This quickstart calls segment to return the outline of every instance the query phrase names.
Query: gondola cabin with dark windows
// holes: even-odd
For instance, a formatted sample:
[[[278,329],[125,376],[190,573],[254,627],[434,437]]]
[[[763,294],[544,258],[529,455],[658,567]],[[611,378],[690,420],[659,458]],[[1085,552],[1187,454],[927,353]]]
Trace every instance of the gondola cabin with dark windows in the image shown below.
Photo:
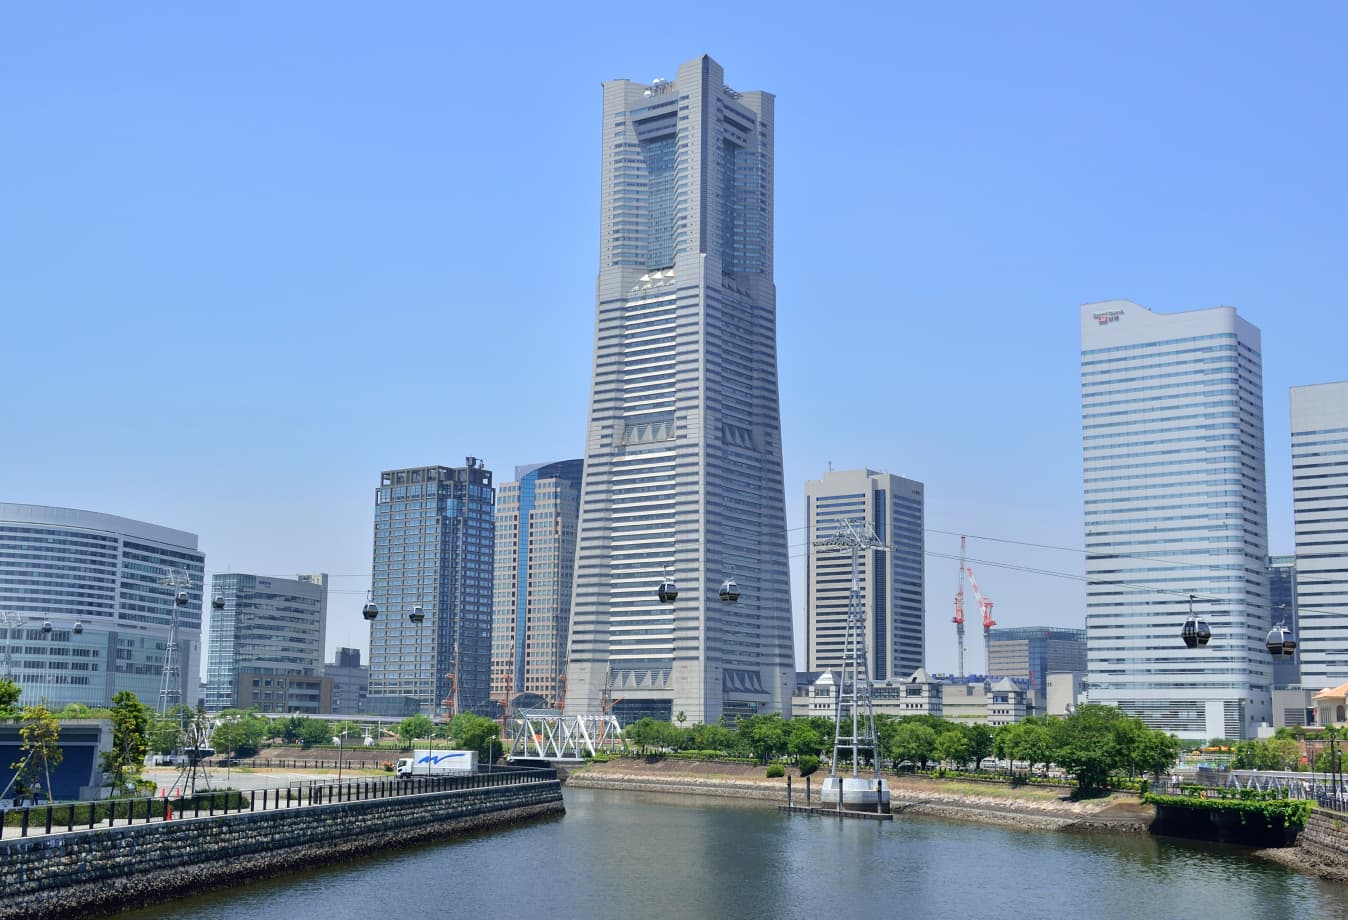
[[[1208,644],[1212,636],[1211,629],[1203,618],[1191,616],[1185,620],[1181,632],[1181,637],[1184,643],[1189,649],[1202,648]]]
[[[661,603],[674,603],[678,596],[678,590],[676,584],[667,573],[665,577],[660,583],[657,590],[657,595]]]
[[[1297,645],[1293,632],[1282,624],[1271,629],[1266,638],[1266,647],[1269,653],[1275,658],[1290,658],[1294,656]]]
[[[722,584],[719,591],[719,597],[721,601],[733,603],[738,601],[740,596],[740,592],[733,577],[729,577]]]

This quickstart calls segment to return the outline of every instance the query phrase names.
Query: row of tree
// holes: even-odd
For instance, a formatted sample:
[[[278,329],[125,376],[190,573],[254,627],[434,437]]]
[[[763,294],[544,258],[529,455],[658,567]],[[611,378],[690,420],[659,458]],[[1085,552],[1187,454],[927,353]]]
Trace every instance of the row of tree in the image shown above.
[[[1177,737],[1152,729],[1114,707],[1086,704],[1065,718],[1035,717],[1001,727],[954,722],[926,714],[898,718],[882,714],[875,717],[880,757],[894,768],[910,765],[924,769],[937,762],[975,771],[987,757],[1022,762],[1045,772],[1052,763],[1073,776],[1084,789],[1106,788],[1112,775],[1164,774],[1178,760],[1182,747]],[[647,718],[627,727],[626,738],[638,751],[713,751],[731,756],[752,757],[762,764],[786,757],[819,756],[833,749],[834,727],[831,719],[815,717],[786,720],[774,714],[744,717],[733,730],[723,724],[683,726]]]

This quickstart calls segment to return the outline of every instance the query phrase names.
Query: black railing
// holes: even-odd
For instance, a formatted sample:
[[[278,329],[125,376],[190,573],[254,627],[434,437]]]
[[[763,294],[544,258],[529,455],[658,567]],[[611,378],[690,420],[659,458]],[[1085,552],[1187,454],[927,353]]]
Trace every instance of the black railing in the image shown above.
[[[340,781],[313,781],[259,789],[209,791],[188,795],[114,799],[21,806],[0,812],[0,838],[26,837],[33,833],[69,832],[124,825],[253,811],[264,811],[405,796],[556,781],[555,769],[492,766],[491,772],[389,778],[356,778]]]

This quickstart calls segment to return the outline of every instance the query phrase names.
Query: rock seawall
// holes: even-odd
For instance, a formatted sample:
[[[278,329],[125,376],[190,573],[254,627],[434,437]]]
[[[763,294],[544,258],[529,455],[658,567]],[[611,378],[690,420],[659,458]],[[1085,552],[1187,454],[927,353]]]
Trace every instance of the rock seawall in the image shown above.
[[[62,916],[91,917],[314,866],[489,828],[565,813],[559,781],[455,790],[265,812],[251,812],[3,841],[0,845],[0,920]]]
[[[902,784],[890,781],[892,811],[988,824],[1045,830],[1145,834],[1152,817],[1152,809],[1138,805],[1124,809],[1103,807],[1095,802],[1076,803],[1057,800],[1023,801],[987,795],[956,794],[934,791],[905,789]],[[787,794],[785,781],[670,775],[650,775],[612,771],[597,772],[586,769],[571,773],[567,784],[578,788],[607,789],[652,793],[727,797],[786,804]],[[792,803],[805,805],[805,786],[802,780],[794,778]],[[817,797],[819,784],[815,782],[812,789]]]

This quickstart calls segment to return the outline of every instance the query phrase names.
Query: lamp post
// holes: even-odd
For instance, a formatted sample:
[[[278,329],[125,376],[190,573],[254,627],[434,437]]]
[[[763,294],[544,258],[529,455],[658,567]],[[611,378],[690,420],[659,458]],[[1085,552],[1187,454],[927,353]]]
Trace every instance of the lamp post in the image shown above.
[[[337,780],[339,785],[342,780],[342,776],[344,753],[344,740],[347,730],[343,729],[333,740],[339,744],[338,775]]]

